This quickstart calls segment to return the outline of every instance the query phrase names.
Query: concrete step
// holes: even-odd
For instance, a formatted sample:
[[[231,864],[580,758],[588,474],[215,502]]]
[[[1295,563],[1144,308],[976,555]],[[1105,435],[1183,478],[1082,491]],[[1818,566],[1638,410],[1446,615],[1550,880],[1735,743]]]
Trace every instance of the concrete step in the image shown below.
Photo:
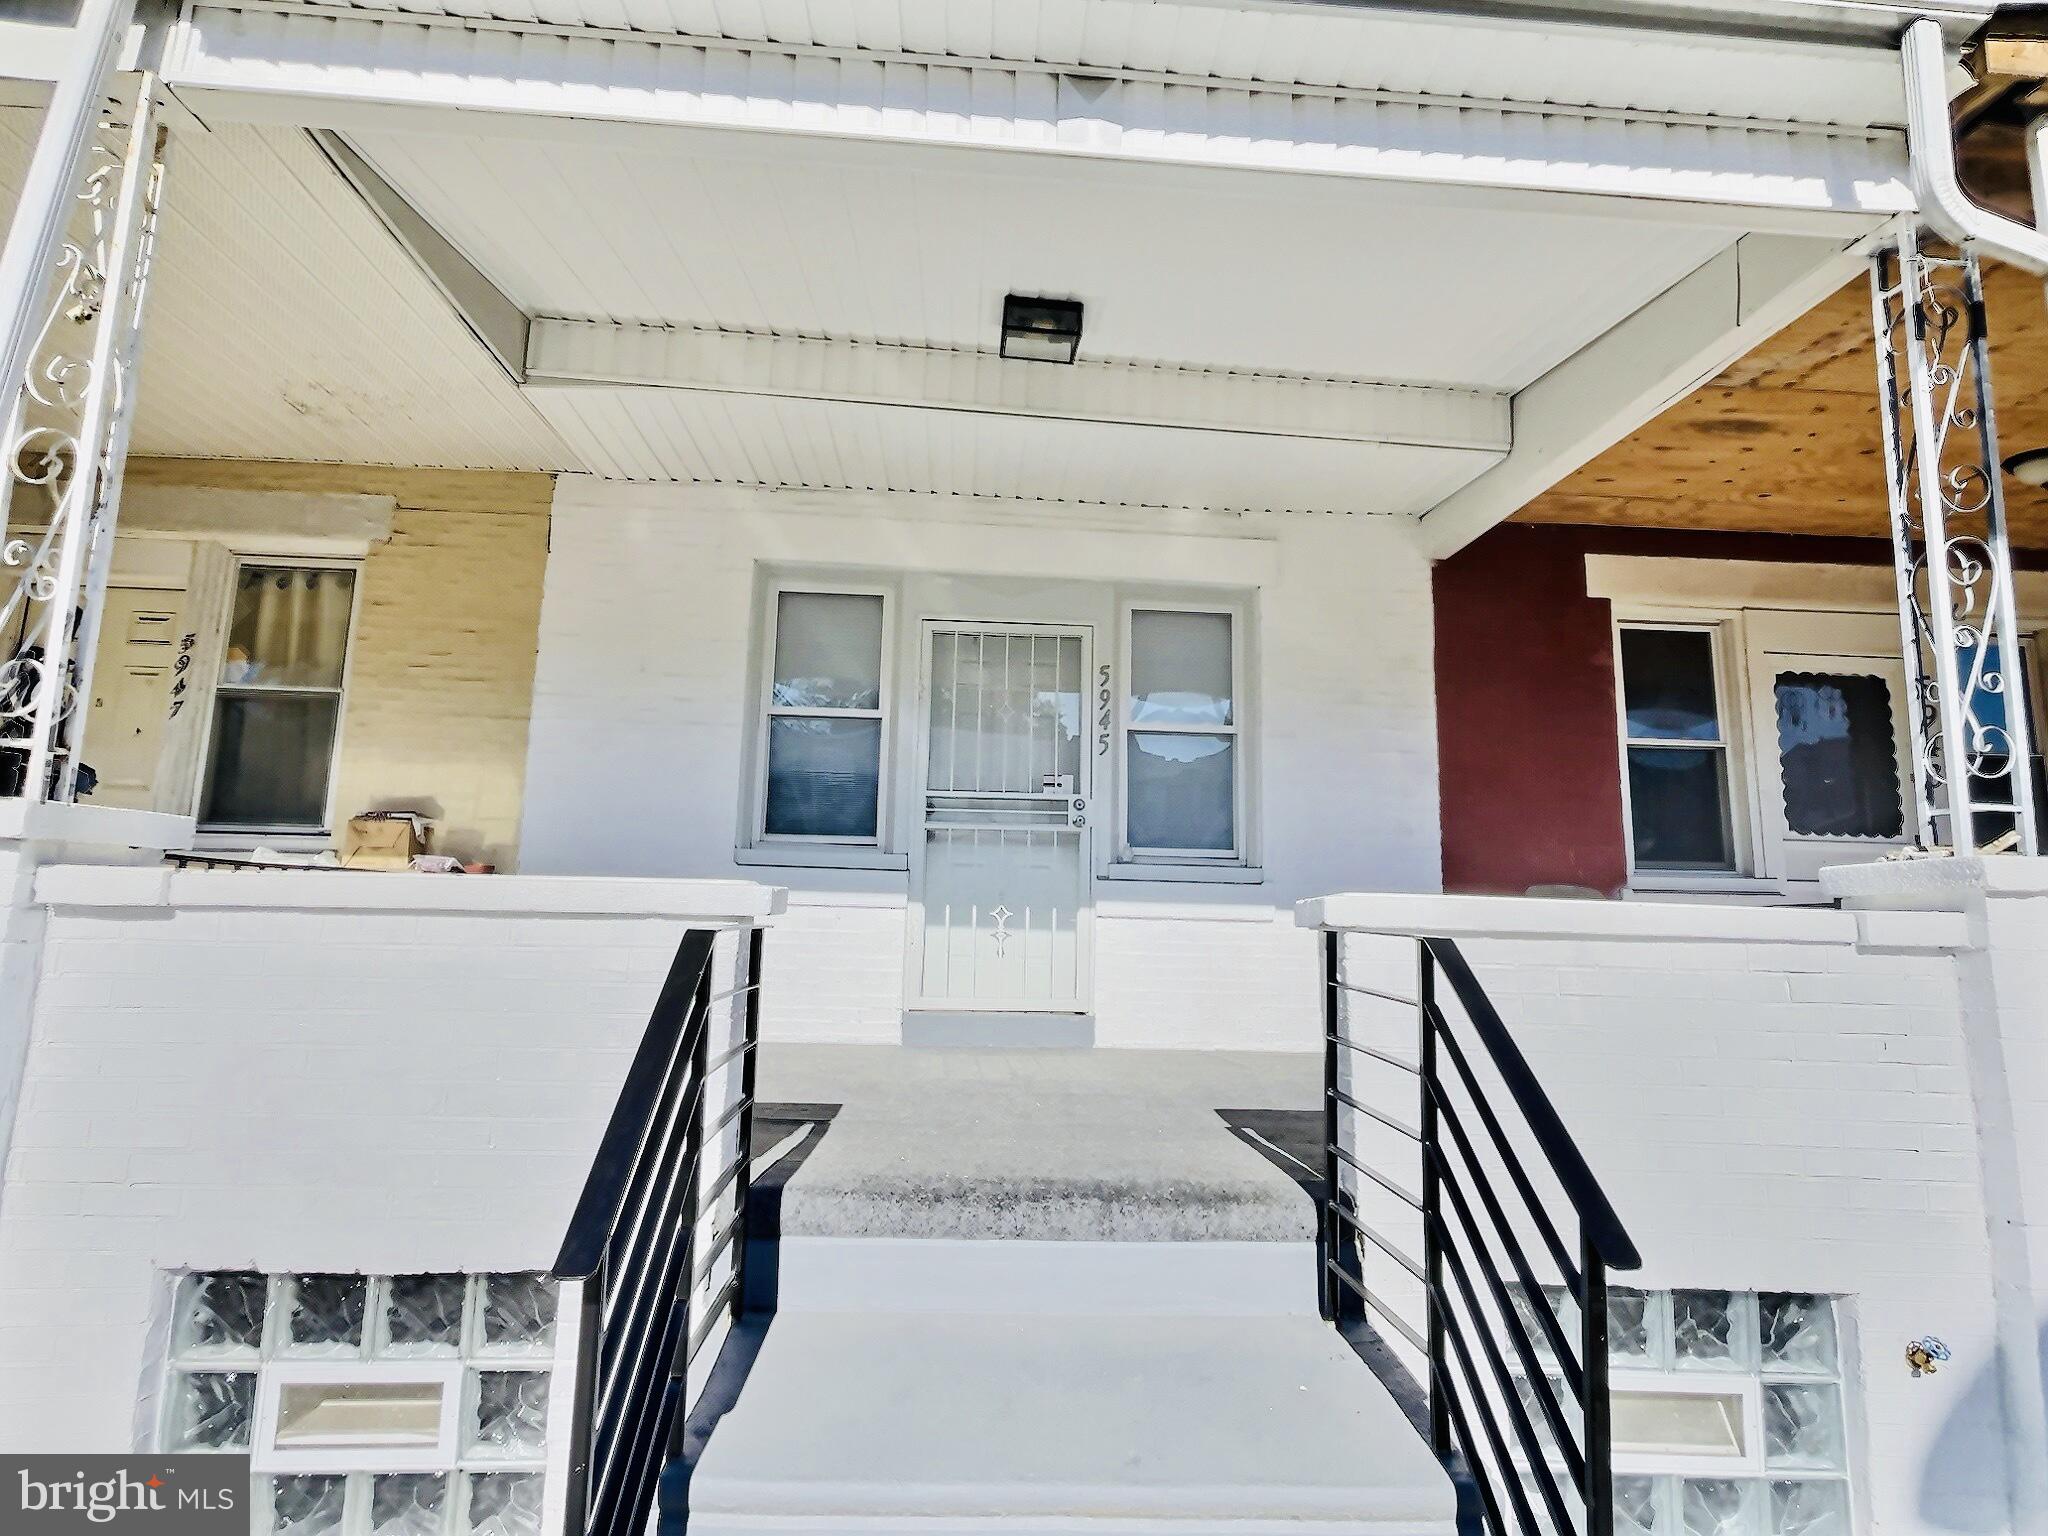
[[[1454,1536],[1454,1489],[1386,1390],[1329,1326],[1310,1316],[793,1310],[774,1317],[736,1403],[718,1424],[689,1477],[691,1536],[837,1532],[863,1536],[1068,1536],[1072,1533],[1193,1536]]]
[[[1311,1242],[1090,1242],[784,1237],[775,1248],[777,1311],[981,1313],[1006,1315],[1163,1314],[1186,1316],[1316,1315],[1316,1246]],[[766,1265],[750,1258],[755,1274]]]

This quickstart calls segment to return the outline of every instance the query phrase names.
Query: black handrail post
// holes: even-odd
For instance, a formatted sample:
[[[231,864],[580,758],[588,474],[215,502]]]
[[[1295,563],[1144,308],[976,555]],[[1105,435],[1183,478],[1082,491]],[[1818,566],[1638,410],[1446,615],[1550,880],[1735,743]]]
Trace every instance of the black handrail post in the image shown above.
[[[696,1108],[685,1126],[684,1175],[686,1182],[681,1216],[682,1256],[678,1294],[672,1299],[683,1315],[677,1348],[669,1372],[676,1389],[687,1403],[687,1378],[695,1329],[692,1308],[696,1288],[697,1230],[701,1215],[704,1131],[706,1121],[721,1114],[709,1090],[711,1052],[709,1020],[715,967],[707,964],[700,975],[688,1016],[696,1030],[689,1072]],[[679,1410],[671,1421],[667,1452],[671,1459],[681,1451],[687,1415]],[[684,1104],[692,1102],[686,1093]]]
[[[1427,1359],[1427,1440],[1433,1452],[1454,1471],[1461,1460],[1477,1491],[1485,1536],[1614,1536],[1607,1276],[1640,1268],[1640,1256],[1575,1141],[1456,942],[1418,935],[1413,994],[1338,976],[1339,933],[1325,930],[1325,1160],[1331,1196],[1324,1202],[1323,1243],[1334,1246],[1352,1225],[1357,1242],[1371,1241],[1422,1287],[1425,1313],[1412,1324],[1365,1287],[1363,1275],[1328,1258],[1319,1296],[1326,1317],[1345,1325],[1341,1284]],[[1346,1049],[1416,1076],[1421,1100],[1412,1127],[1340,1086],[1336,1050]],[[1343,1034],[1339,991],[1415,1007],[1418,1034],[1413,1056]],[[1412,1209],[1422,1221],[1420,1254],[1398,1247],[1361,1220],[1336,1186],[1343,1166]],[[1341,1143],[1347,1113],[1367,1118],[1413,1142],[1422,1156],[1419,1184],[1359,1162]],[[1577,1339],[1534,1272],[1517,1230],[1532,1225],[1582,1313]],[[1524,1161],[1546,1169],[1577,1220],[1572,1237],[1559,1230]],[[1519,1206],[1520,1222],[1510,1216],[1489,1170],[1496,1159]],[[1501,1121],[1509,1111],[1541,1155],[1529,1161]],[[1485,1135],[1478,1144],[1461,1121],[1468,1109]],[[1541,1519],[1522,1478],[1527,1471],[1542,1505]],[[1554,1389],[1546,1373],[1553,1364],[1563,1379]]]
[[[734,1187],[734,1219],[741,1227],[733,1241],[733,1261],[731,1319],[736,1326],[746,1309],[745,1276],[749,1234],[746,1229],[747,1202],[750,1193],[753,1150],[754,1101],[756,1092],[762,957],[764,930],[758,926],[749,930],[745,983],[748,989],[745,995],[741,1071],[741,1109],[737,1150],[739,1165]]]
[[[1584,1461],[1586,1482],[1584,1493],[1587,1512],[1586,1536],[1612,1536],[1614,1519],[1611,1459],[1611,1408],[1609,1385],[1608,1299],[1605,1263],[1592,1236],[1582,1233],[1581,1352],[1585,1391]]]
[[[1439,1152],[1437,1049],[1435,1023],[1435,965],[1427,944],[1416,941],[1416,967],[1420,1107],[1423,1264],[1426,1314],[1427,1364],[1425,1387],[1428,1396],[1430,1445],[1440,1460],[1452,1451],[1447,1399],[1448,1367],[1446,1358],[1443,1307],[1443,1258],[1441,1242],[1441,1195],[1438,1158]]]
[[[602,1338],[603,1297],[606,1277],[603,1268],[577,1283],[581,1286],[574,1372],[570,1440],[564,1512],[564,1536],[586,1536],[589,1526],[589,1495],[593,1439],[592,1434]]]
[[[1323,1103],[1324,1191],[1318,1272],[1320,1311],[1324,1321],[1340,1320],[1344,1297],[1334,1268],[1339,1262],[1340,1234],[1337,1215],[1339,1192],[1339,1102],[1336,1096],[1339,1088],[1340,1009],[1339,992],[1341,935],[1336,929],[1326,929],[1323,934],[1324,1099]]]

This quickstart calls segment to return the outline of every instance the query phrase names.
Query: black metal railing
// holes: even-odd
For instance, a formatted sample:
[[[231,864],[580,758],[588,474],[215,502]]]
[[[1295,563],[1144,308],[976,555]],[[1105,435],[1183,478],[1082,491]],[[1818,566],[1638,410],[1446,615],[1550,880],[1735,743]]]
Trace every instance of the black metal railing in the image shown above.
[[[1392,1329],[1421,1355],[1431,1449],[1449,1465],[1464,1465],[1491,1536],[1613,1536],[1606,1276],[1640,1267],[1638,1252],[1540,1083],[1454,941],[1419,939],[1414,994],[1363,984],[1346,973],[1343,934],[1325,931],[1323,956],[1325,1042],[1325,1195],[1321,1245],[1323,1314],[1341,1327],[1357,1317]],[[1402,1048],[1410,1027],[1418,1048]]]
[[[737,1319],[744,1305],[746,1207],[750,1181],[762,934],[758,929],[690,930],[681,941],[627,1074],[552,1273],[581,1287],[564,1536],[645,1536],[663,1465],[675,1451],[687,1411],[689,1366],[723,1319]],[[715,983],[721,951],[732,954],[729,986]]]

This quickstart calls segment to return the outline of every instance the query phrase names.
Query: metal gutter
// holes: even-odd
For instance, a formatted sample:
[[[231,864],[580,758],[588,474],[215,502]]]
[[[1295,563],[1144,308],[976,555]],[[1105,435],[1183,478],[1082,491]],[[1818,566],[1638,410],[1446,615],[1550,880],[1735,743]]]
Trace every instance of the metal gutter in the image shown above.
[[[1906,98],[1909,172],[1922,219],[1941,235],[1954,242],[1974,242],[1983,253],[2038,276],[2048,277],[2048,234],[1975,203],[1963,190],[1958,172],[1948,90],[1947,57],[1942,29],[1938,21],[1923,18],[1908,25],[1900,44]]]

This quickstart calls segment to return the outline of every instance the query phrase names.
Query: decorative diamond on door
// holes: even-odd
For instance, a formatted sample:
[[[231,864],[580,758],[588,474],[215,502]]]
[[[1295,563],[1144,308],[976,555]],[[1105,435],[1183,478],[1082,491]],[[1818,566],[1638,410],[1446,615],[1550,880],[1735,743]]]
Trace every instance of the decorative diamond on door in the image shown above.
[[[1068,629],[946,624],[930,630],[924,842],[918,887],[923,911],[919,999],[924,1006],[1027,1010],[1083,1008],[1088,853],[1085,807],[1089,766],[1082,742],[1082,698],[1087,666],[1085,634]]]

